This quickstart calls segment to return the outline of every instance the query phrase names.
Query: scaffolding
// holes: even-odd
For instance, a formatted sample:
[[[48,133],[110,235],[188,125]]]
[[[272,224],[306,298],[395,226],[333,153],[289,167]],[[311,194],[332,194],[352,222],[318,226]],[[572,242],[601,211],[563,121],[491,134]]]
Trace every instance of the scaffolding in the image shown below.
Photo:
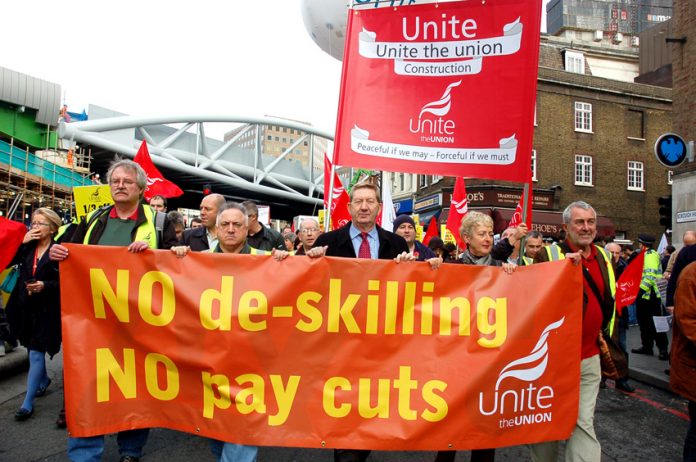
[[[64,217],[72,216],[74,212],[74,203],[72,195],[72,187],[92,184],[89,175],[92,158],[91,151],[76,146],[66,149],[56,146],[34,151],[27,145],[19,144],[13,136],[8,139],[0,139],[0,215],[17,221],[26,222],[36,208],[43,207],[50,207]],[[22,197],[15,211],[11,214],[11,208],[17,197]],[[51,127],[46,130],[48,135]]]

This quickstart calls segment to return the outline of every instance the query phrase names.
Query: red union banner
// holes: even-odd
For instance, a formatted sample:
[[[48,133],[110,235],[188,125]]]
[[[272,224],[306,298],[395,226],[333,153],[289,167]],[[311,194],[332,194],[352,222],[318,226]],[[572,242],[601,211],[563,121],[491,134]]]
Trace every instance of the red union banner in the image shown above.
[[[426,450],[488,448],[568,438],[575,424],[578,409],[582,283],[580,269],[565,261],[521,267],[511,276],[496,268],[446,264],[434,271],[426,264],[352,259],[291,257],[281,262],[262,256],[193,253],[180,260],[167,251],[148,251],[135,255],[122,248],[69,245],[70,257],[61,264],[65,386],[67,419],[71,436],[90,436],[134,428],[164,427],[243,444],[283,446]]]
[[[530,171],[539,43],[541,0],[491,0],[483,2],[468,1],[431,3],[403,7],[377,8],[370,6],[354,6],[349,15],[336,134],[335,164],[375,169],[526,182]]]

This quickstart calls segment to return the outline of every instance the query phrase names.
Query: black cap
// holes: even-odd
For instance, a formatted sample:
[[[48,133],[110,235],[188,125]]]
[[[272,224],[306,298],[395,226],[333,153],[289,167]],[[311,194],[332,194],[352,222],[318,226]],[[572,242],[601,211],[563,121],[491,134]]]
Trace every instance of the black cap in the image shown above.
[[[653,235],[647,234],[639,234],[638,239],[639,243],[646,245],[650,245],[654,244],[656,239]]]
[[[404,214],[396,217],[393,222],[393,228],[394,230],[398,229],[399,226],[405,223],[409,223],[410,224],[415,228],[415,223],[413,219],[410,215],[406,215]]]
[[[433,236],[430,240],[428,244],[428,247],[432,250],[440,249],[444,249],[445,248],[443,240],[441,238],[437,236]]]

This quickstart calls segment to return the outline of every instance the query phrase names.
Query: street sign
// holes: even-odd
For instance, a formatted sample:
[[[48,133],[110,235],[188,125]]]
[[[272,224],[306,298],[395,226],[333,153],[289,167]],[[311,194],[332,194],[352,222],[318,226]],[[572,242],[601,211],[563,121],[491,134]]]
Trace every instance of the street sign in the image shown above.
[[[690,210],[692,211],[677,212],[676,217],[677,224],[678,223],[683,223],[696,221],[696,210]]]
[[[678,135],[671,133],[667,133],[660,136],[656,141],[654,149],[657,160],[663,165],[669,168],[677,167],[683,163],[687,156],[687,146],[683,139]]]

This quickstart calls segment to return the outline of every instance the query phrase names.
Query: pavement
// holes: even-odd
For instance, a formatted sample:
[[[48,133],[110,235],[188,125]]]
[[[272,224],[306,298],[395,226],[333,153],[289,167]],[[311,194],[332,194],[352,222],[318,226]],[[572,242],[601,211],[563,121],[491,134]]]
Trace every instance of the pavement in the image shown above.
[[[669,368],[668,361],[659,360],[655,348],[655,354],[651,356],[633,354],[629,354],[629,375],[631,379],[667,391],[671,391],[669,384],[669,376],[665,374],[665,370]],[[18,347],[4,356],[0,356],[0,379],[24,370],[28,367],[28,358],[27,351],[22,347]],[[627,337],[627,346],[629,353],[632,348],[639,348],[641,345],[639,328],[637,326],[630,326]],[[671,333],[669,334],[671,346]]]

